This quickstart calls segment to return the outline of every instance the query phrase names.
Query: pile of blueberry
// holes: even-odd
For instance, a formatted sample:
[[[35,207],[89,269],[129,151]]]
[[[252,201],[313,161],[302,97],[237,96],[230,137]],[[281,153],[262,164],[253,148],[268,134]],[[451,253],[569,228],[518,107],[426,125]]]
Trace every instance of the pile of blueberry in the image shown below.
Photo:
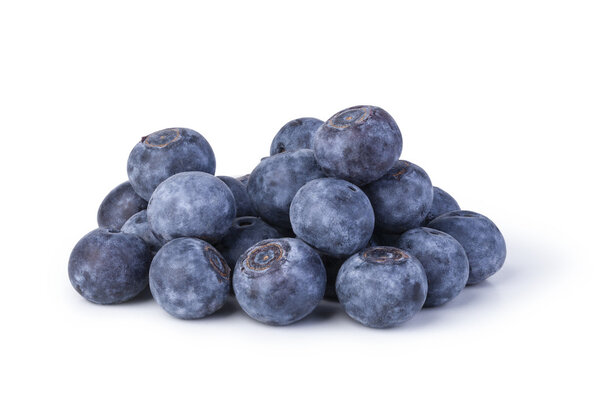
[[[132,149],[127,163],[128,181],[111,190],[98,210],[98,227],[78,241],[70,257],[68,271],[72,285],[85,299],[98,304],[116,304],[132,299],[149,285],[153,297],[165,311],[180,319],[200,319],[219,310],[232,293],[242,308],[252,318],[271,325],[289,325],[309,315],[324,297],[339,301],[347,315],[368,327],[382,328],[395,326],[412,318],[423,306],[439,306],[456,297],[466,285],[479,283],[497,272],[505,262],[506,246],[502,234],[491,220],[480,214],[463,210],[447,192],[433,186],[425,170],[400,158],[403,136],[391,115],[376,106],[355,106],[339,112],[325,122],[312,118],[300,118],[287,123],[273,139],[269,157],[263,158],[250,175],[237,178],[215,175],[215,155],[204,137],[191,129],[175,128],[162,130],[145,137]]]

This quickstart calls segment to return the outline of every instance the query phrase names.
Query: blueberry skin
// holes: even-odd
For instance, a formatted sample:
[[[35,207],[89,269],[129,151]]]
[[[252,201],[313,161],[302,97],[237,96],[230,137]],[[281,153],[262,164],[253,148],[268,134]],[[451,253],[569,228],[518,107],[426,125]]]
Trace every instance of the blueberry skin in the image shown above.
[[[228,186],[232,193],[234,197],[236,205],[236,217],[249,216],[257,216],[253,206],[249,196],[248,195],[246,185],[239,181],[239,180],[229,176],[216,176],[221,180]]]
[[[250,174],[246,174],[246,175],[241,176],[236,179],[240,182],[245,186],[247,186],[248,181],[250,176]]]
[[[419,227],[429,211],[433,200],[433,187],[427,174],[421,167],[406,161],[402,160],[396,162],[393,168],[378,180],[362,188],[371,202],[375,214],[376,228],[385,233],[399,234],[412,228]]]
[[[240,256],[249,248],[262,240],[282,237],[282,235],[274,228],[259,218],[247,216],[235,219],[227,234],[223,237],[217,246],[217,248],[227,262],[231,269],[235,268],[236,263]]]
[[[68,273],[71,284],[79,294],[89,301],[98,304],[115,304],[124,302],[134,297],[148,286],[148,272],[152,256],[149,248],[143,240],[135,235],[123,233],[119,231],[98,228],[92,231],[79,240],[71,253],[68,266]]]
[[[388,113],[379,107],[371,106],[356,106],[341,111],[334,115],[328,121],[321,125],[315,134],[313,147],[317,161],[327,175],[349,181],[360,186],[369,183],[378,179],[386,173],[400,156],[402,149],[402,135],[396,123]]]
[[[365,249],[346,260],[339,271],[336,283],[336,290],[338,299],[346,313],[355,320],[366,326],[374,328],[387,328],[396,326],[412,318],[422,307],[425,301],[427,293],[427,278],[424,270],[419,260],[408,253],[393,247],[373,247]]]
[[[252,318],[266,324],[282,326],[296,322],[311,313],[323,297],[326,283],[326,272],[318,253],[300,240],[291,238],[263,240],[247,250],[239,259],[236,265],[233,277],[233,286],[237,301],[245,312]]]
[[[128,219],[136,213],[147,208],[147,201],[136,194],[129,182],[124,182],[109,192],[102,202],[98,210],[97,217],[98,227],[106,229],[112,229],[119,230]]]
[[[368,198],[356,185],[343,180],[331,178],[322,178],[310,181],[299,190],[291,203],[290,216],[293,230],[297,237],[324,253],[338,257],[351,255],[367,245],[373,233],[375,220],[374,213]]]
[[[460,210],[460,207],[456,200],[449,194],[445,191],[439,188],[434,186],[433,189],[433,199],[431,207],[422,225],[425,226],[434,219],[443,214],[452,211],[456,210]]]
[[[146,242],[146,243],[150,248],[153,254],[154,254],[161,248],[165,241],[160,240],[152,231],[147,219],[147,210],[143,210],[130,217],[120,229],[124,233],[136,235]]]
[[[225,303],[228,297],[230,282],[230,268],[220,254],[207,242],[193,238],[178,238],[167,243],[158,252],[152,262],[149,275],[150,283],[150,289],[154,298],[163,309],[176,318],[185,319],[196,319],[205,317],[219,310]]]
[[[503,236],[495,224],[488,218],[475,212],[458,210],[449,212],[440,216],[429,223],[428,227],[445,232],[455,238],[463,247],[468,258],[470,271],[467,286],[479,283],[496,273],[503,266],[506,256],[506,244]]]
[[[428,284],[428,292],[424,307],[430,307],[439,306],[456,297],[466,285],[469,274],[469,263],[465,251],[458,241],[448,234],[440,231],[424,227],[419,227],[408,231],[402,234],[394,246],[408,252],[420,261],[426,273]]]
[[[297,191],[306,183],[317,178],[326,177],[317,164],[312,150],[305,149],[292,152],[286,152],[269,157],[263,159],[250,175],[247,187],[248,193],[258,215],[268,223],[276,227],[291,228],[289,216],[290,204]]]
[[[212,175],[202,172],[184,172],[172,176],[159,185],[151,197],[147,211],[147,217],[153,232],[161,239],[166,241],[181,237],[194,237],[214,243],[224,236],[234,220],[236,212],[234,196],[225,183]]]
[[[214,153],[208,141],[200,134],[192,129],[180,128],[170,128],[155,132],[145,137],[134,147],[129,156],[127,167],[129,180],[134,190],[145,200],[149,200],[153,192],[159,184],[171,176],[181,172],[192,171],[199,171],[214,175],[216,164]]]
[[[323,123],[321,120],[309,117],[299,118],[287,123],[281,128],[272,141],[270,149],[270,155],[273,155],[284,152],[291,152],[303,149],[312,149],[313,145],[314,134]]]

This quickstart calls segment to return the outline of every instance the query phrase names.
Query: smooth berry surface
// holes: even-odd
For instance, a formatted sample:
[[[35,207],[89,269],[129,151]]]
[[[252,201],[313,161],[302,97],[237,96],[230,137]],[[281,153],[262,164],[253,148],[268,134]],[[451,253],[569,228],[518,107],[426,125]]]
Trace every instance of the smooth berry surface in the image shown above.
[[[178,238],[167,243],[158,252],[152,261],[149,276],[152,295],[161,307],[170,314],[175,317],[183,319],[196,319],[205,317],[215,312],[224,305],[228,297],[230,282],[230,268],[217,250],[208,243],[199,239],[189,238]]]
[[[148,220],[153,232],[163,240],[170,240],[181,237],[195,237],[215,244],[229,229],[235,217],[236,212],[234,196],[225,183],[212,175],[202,172],[183,172],[169,178],[159,185],[151,197],[147,210]]]
[[[428,227],[445,232],[453,237],[463,246],[468,258],[470,271],[467,284],[472,285],[482,282],[500,270],[504,263],[506,256],[506,244],[503,235],[495,224],[489,218],[474,212],[462,210],[447,213],[440,216],[429,223]]]
[[[247,186],[249,196],[259,216],[274,227],[291,228],[289,213],[290,205],[297,191],[306,183],[317,178],[326,177],[316,162],[313,151],[304,149],[293,152],[287,152],[264,158],[251,174]]]
[[[142,239],[135,235],[123,233],[117,230],[108,230],[99,228],[85,235],[75,246],[70,256],[68,267],[68,273],[71,284],[79,294],[89,301],[98,304],[115,304],[125,302],[139,294],[148,284],[148,271],[152,258],[150,249]]]
[[[248,180],[250,176],[250,174],[245,174],[245,175],[235,178],[240,182],[246,186],[247,186]]]
[[[154,255],[162,246],[165,242],[157,237],[152,231],[147,219],[147,210],[142,210],[129,218],[121,228],[122,232],[136,235],[146,242],[146,243],[150,248]]]
[[[443,214],[451,211],[460,210],[460,207],[457,201],[449,194],[445,191],[440,188],[433,186],[433,198],[431,207],[423,222],[423,226],[425,226],[434,219]]]
[[[469,263],[465,251],[458,241],[448,234],[434,229],[419,227],[408,231],[402,234],[394,245],[399,248],[408,252],[420,261],[427,275],[428,287],[427,297],[424,306],[429,307],[439,306],[455,298],[465,287],[469,274]]]
[[[349,181],[360,186],[376,180],[386,173],[400,156],[402,151],[402,135],[394,119],[383,109],[373,106],[356,106],[340,111],[320,126],[315,134],[313,147],[317,161],[327,175]]]
[[[326,272],[318,253],[300,240],[291,238],[281,238],[262,241],[251,247],[241,256],[236,265],[233,280],[233,286],[237,301],[245,312],[252,318],[263,323],[274,325],[287,325],[298,321],[310,314],[323,297],[326,283]]]
[[[291,152],[303,149],[312,149],[313,145],[314,135],[317,130],[324,122],[315,118],[306,117],[292,120],[284,125],[275,136],[271,144],[270,151],[270,155],[273,155],[284,152]]]
[[[419,227],[430,210],[433,198],[433,187],[429,177],[423,169],[412,163],[402,160],[395,163],[393,168],[378,180],[367,185],[363,188],[371,203],[375,214],[376,228],[385,233],[399,234],[412,228]]]
[[[181,172],[192,171],[199,171],[214,174],[216,165],[215,157],[211,146],[202,135],[192,129],[180,128],[169,128],[151,134],[143,138],[131,151],[127,164],[127,171],[130,183],[138,195],[148,201],[158,185],[171,176]]]
[[[294,233],[301,239],[320,251],[338,257],[351,255],[367,245],[373,233],[375,218],[369,199],[356,185],[343,180],[331,178],[322,178],[310,181],[299,190],[293,199],[290,209],[290,217]]]
[[[106,229],[120,229],[127,220],[136,213],[147,208],[147,201],[140,197],[133,189],[129,182],[125,182],[112,189],[102,202],[98,210],[97,217],[98,227]]]
[[[248,194],[246,185],[239,180],[229,176],[218,176],[218,178],[224,182],[228,187],[231,191],[234,197],[236,206],[236,217],[249,216],[256,216],[256,212]]]
[[[427,292],[427,278],[421,263],[414,257],[406,252],[394,247],[370,247],[354,255],[344,262],[338,273],[336,284],[336,290],[338,299],[346,313],[353,319],[366,326],[374,328],[387,328],[397,326],[410,319],[421,309],[425,301]]]

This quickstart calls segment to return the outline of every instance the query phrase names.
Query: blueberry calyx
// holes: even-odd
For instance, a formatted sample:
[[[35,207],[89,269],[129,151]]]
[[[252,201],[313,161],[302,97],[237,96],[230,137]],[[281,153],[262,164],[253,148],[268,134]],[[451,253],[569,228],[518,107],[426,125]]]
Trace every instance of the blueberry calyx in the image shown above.
[[[362,257],[366,260],[371,263],[383,264],[388,265],[392,264],[408,259],[409,255],[405,252],[397,248],[391,247],[372,247],[365,249],[362,253]]]
[[[280,243],[272,242],[254,248],[248,255],[245,262],[246,267],[254,271],[264,271],[272,267],[281,265],[285,259],[286,251]]]
[[[345,129],[355,124],[360,124],[366,121],[371,115],[372,111],[372,107],[368,106],[364,106],[362,107],[355,107],[344,110],[330,118],[327,123],[330,126],[339,129]]]
[[[204,249],[206,251],[209,262],[212,267],[222,279],[228,281],[230,277],[230,268],[219,253],[212,247],[207,245]],[[221,279],[218,280],[221,281]]]
[[[399,161],[403,164],[402,165],[398,171],[391,175],[395,178],[398,179],[407,172],[407,171],[410,166],[410,162],[406,161],[402,160],[404,161]]]
[[[157,132],[153,133],[148,136],[144,137],[142,142],[149,147],[159,148],[163,148],[176,141],[181,138],[181,129],[175,128],[173,129],[167,129]]]

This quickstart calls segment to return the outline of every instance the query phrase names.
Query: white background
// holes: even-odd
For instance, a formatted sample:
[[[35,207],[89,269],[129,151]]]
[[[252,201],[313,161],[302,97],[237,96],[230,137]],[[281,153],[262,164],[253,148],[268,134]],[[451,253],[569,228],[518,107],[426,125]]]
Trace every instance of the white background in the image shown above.
[[[0,11],[1,252],[0,396],[82,398],[287,397],[598,397],[598,205],[598,146],[600,98],[599,13],[594,1],[439,1],[417,2],[342,1],[258,2],[130,2],[2,1]],[[357,104],[380,105],[394,116],[404,135],[404,158],[424,167],[436,185],[450,191],[464,208],[484,213],[494,220],[506,236],[509,254],[504,268],[487,282],[468,289],[443,308],[425,310],[400,328],[382,331],[367,329],[347,318],[338,306],[326,301],[308,319],[287,328],[266,327],[248,318],[232,303],[208,319],[186,322],[173,319],[148,298],[117,306],[97,306],[86,302],[71,288],[67,276],[67,259],[76,241],[95,226],[97,207],[107,192],[126,179],[127,154],[141,136],[166,127],[183,126],[198,130],[210,141],[217,156],[217,174],[241,175],[250,172],[269,149],[271,138],[286,121],[303,115],[326,119],[340,109]]]

